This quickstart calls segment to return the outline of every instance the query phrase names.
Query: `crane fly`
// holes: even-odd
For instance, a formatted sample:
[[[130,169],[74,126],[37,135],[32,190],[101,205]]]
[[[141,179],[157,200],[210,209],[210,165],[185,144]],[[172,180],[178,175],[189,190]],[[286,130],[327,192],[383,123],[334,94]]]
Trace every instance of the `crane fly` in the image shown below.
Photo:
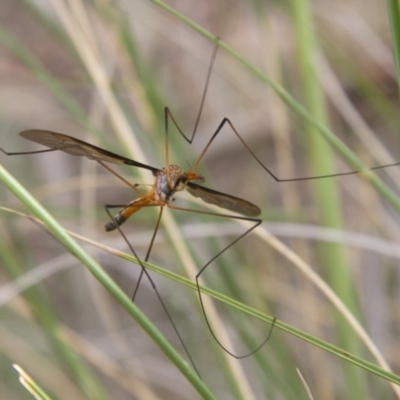
[[[268,168],[256,155],[239,133],[228,117],[223,119],[190,169],[184,172],[179,166],[169,164],[168,139],[169,132],[168,125],[170,119],[180,134],[189,144],[193,143],[202,112],[218,47],[217,41],[208,69],[206,80],[194,128],[190,137],[186,136],[179,126],[168,107],[164,108],[166,153],[166,167],[162,168],[153,167],[111,152],[73,137],[60,133],[38,129],[24,131],[19,134],[24,138],[47,147],[49,149],[25,152],[8,152],[0,147],[0,151],[9,156],[50,152],[58,150],[75,156],[83,156],[96,161],[102,166],[137,192],[139,196],[128,204],[120,205],[106,205],[105,208],[111,220],[105,225],[105,231],[119,230],[124,239],[141,266],[141,272],[132,297],[134,299],[143,274],[147,276],[179,339],[193,366],[197,370],[191,357],[153,281],[133,247],[122,232],[120,227],[134,214],[147,207],[159,207],[160,211],[144,261],[148,261],[160,223],[164,207],[166,206],[172,209],[253,222],[252,226],[221,250],[199,270],[195,278],[201,307],[207,325],[212,335],[222,349],[236,358],[243,358],[254,353],[266,343],[270,336],[274,322],[265,340],[254,350],[244,356],[237,356],[225,347],[216,336],[207,317],[200,289],[199,282],[200,277],[207,267],[223,253],[261,224],[262,220],[257,218],[261,211],[259,207],[246,200],[199,185],[205,181],[204,177],[196,173],[196,169],[210,146],[226,124],[248,152],[261,167],[277,182],[290,182],[329,178],[356,174],[367,171],[379,169],[400,164],[396,163],[354,171],[312,176],[281,179]],[[151,171],[155,179],[150,189],[145,194],[113,170],[105,163],[133,166]],[[173,195],[184,190],[205,202],[242,215],[242,216],[190,209],[172,205]],[[120,211],[113,217],[109,209],[119,207]]]
[[[218,45],[213,52],[207,74],[205,87],[202,95],[201,102],[194,129],[191,137],[187,137],[179,127],[168,107],[164,108],[165,124],[166,167],[158,168],[127,158],[65,134],[39,129],[33,129],[20,132],[21,137],[49,148],[48,149],[24,152],[8,152],[0,147],[0,151],[9,156],[52,152],[61,151],[74,156],[83,156],[98,162],[102,166],[137,192],[139,196],[128,204],[120,205],[104,205],[105,209],[111,220],[104,226],[107,232],[118,230],[142,268],[131,300],[134,300],[143,275],[147,277],[153,288],[172,326],[195,370],[197,369],[170,314],[165,305],[152,279],[135,250],[120,228],[123,223],[134,214],[144,208],[151,207],[159,207],[160,211],[144,261],[148,261],[160,223],[164,207],[167,206],[172,209],[206,215],[250,221],[253,225],[228,245],[220,251],[199,270],[195,277],[201,307],[207,325],[212,335],[219,345],[229,354],[236,358],[243,358],[257,351],[269,338],[273,328],[268,333],[267,337],[256,349],[245,355],[239,356],[228,350],[218,339],[212,328],[205,311],[199,283],[200,276],[212,262],[228,249],[262,223],[261,219],[256,218],[261,212],[260,208],[249,201],[205,187],[199,184],[204,182],[205,178],[196,173],[196,169],[209,147],[226,122],[222,122],[190,169],[185,171],[176,165],[169,165],[168,136],[168,123],[170,118],[178,131],[188,143],[193,142],[202,111],[213,66],[217,52]],[[155,179],[150,189],[145,194],[138,190],[138,185],[133,185],[107,165],[107,163],[132,166],[151,171]],[[243,216],[223,214],[213,212],[189,209],[171,205],[174,194],[186,189],[191,196],[199,198],[205,202],[236,213],[242,214]],[[110,209],[119,207],[120,211],[114,216],[110,213]]]
[[[67,135],[45,130],[27,130],[19,133],[23,138],[49,147],[49,150],[37,151],[33,153],[59,150],[72,155],[85,157],[102,163],[104,162],[129,165],[150,170],[155,178],[152,188],[146,193],[125,206],[105,227],[105,231],[111,231],[122,225],[129,217],[144,207],[169,205],[174,194],[185,189],[193,196],[213,205],[251,217],[258,216],[261,212],[259,207],[245,200],[201,186],[197,182],[203,183],[206,179],[192,170],[184,171],[176,165],[170,165],[160,169],[132,160]],[[32,152],[5,153],[9,155],[32,154]]]
[[[222,348],[234,357],[239,358],[247,357],[249,354],[238,356],[232,353],[221,344],[215,335],[207,318],[201,295],[199,284],[199,277],[211,263],[225,251],[261,223],[261,219],[256,218],[261,212],[260,208],[249,201],[199,185],[206,179],[195,172],[195,168],[198,164],[216,135],[212,138],[198,158],[191,169],[185,171],[176,165],[169,165],[161,169],[141,163],[114,153],[65,134],[43,130],[28,130],[20,132],[20,136],[33,142],[49,147],[49,149],[25,152],[7,152],[0,147],[0,151],[9,156],[43,153],[54,151],[61,151],[76,156],[84,156],[97,162],[136,191],[138,186],[131,184],[104,163],[122,164],[142,168],[151,171],[155,179],[153,184],[149,191],[125,205],[105,205],[106,210],[110,217],[110,221],[104,225],[106,231],[120,230],[120,226],[135,213],[146,207],[160,206],[160,211],[151,241],[144,261],[148,261],[155,238],[161,219],[163,208],[167,206],[177,210],[237,219],[254,222],[253,226],[227,246],[202,267],[196,277],[199,296],[204,315],[212,334]],[[171,205],[174,194],[185,189],[193,196],[199,198],[205,202],[245,216],[230,215],[198,210],[194,210]],[[132,252],[138,260],[142,268],[132,299],[134,300],[142,275],[146,274],[170,319],[169,314],[157,291],[151,278],[142,264],[134,249],[124,236]],[[110,215],[109,208],[123,207],[115,216]],[[165,108],[166,122],[170,114],[169,109]],[[251,352],[257,351],[264,343]],[[171,322],[180,338],[172,320]],[[269,339],[270,333],[265,341]]]

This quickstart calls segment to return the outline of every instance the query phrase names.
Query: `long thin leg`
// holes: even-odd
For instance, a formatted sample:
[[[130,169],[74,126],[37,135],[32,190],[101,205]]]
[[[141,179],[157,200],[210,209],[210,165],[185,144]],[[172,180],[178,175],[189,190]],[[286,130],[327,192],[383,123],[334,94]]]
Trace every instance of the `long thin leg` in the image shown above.
[[[153,233],[145,258],[146,263],[147,262],[150,256],[151,251],[158,231],[160,224],[163,212],[163,207],[160,207],[160,211],[158,217]],[[132,301],[134,301],[144,272],[144,270],[142,269],[139,277],[134,291],[132,297]]]
[[[140,195],[142,195],[142,194],[137,187],[139,185],[133,184],[132,184],[124,178],[118,173],[113,170],[113,169],[103,162],[99,160],[96,161],[104,168],[124,183],[135,191]]]
[[[178,131],[181,135],[187,142],[191,144],[195,137],[197,130],[204,106],[205,101],[213,68],[219,47],[219,38],[217,38],[214,49],[212,53],[211,60],[208,69],[205,83],[204,88],[201,99],[199,108],[192,133],[190,137],[187,136],[179,126],[177,122],[168,107],[165,107],[164,111],[165,125],[165,136],[166,166],[170,165],[169,158],[169,132],[168,123],[170,118],[173,123]],[[166,170],[168,182],[170,183],[168,167]]]
[[[385,165],[381,166],[377,166],[365,169],[346,172],[305,177],[280,179],[259,159],[244,140],[236,129],[233,124],[228,118],[224,118],[199,156],[192,167],[193,170],[195,170],[204,156],[211,144],[225,125],[228,124],[233,132],[237,137],[246,149],[253,157],[258,163],[275,181],[280,182],[286,182],[299,181],[320,179],[341,176],[351,175],[360,173],[368,171],[376,170],[388,167],[399,166],[400,162]]]
[[[150,242],[144,261],[148,261],[159,227],[163,211],[163,207],[161,205],[160,210],[154,230]],[[130,207],[130,205],[118,205],[112,204],[114,205],[104,205],[105,210],[110,217],[110,209],[119,208],[126,209]],[[139,277],[132,295],[132,301],[134,302],[144,271],[142,267]],[[111,220],[115,225],[115,229],[119,228],[121,225],[115,216],[112,216]],[[123,235],[122,231],[119,231],[121,235]],[[150,207],[153,205],[149,205],[146,207]],[[138,257],[134,254],[137,259]]]
[[[8,156],[23,155],[36,154],[41,153],[45,153],[54,151],[58,151],[58,149],[47,149],[34,151],[20,152],[8,152],[4,150],[4,149],[0,147],[0,151],[4,153],[4,154]]]
[[[263,220],[256,218],[251,218],[234,215],[217,213],[172,206],[171,204],[167,204],[168,207],[172,209],[206,215],[216,216],[217,217],[228,218],[252,222],[255,224],[248,229],[220,251],[213,257],[200,269],[195,278],[201,307],[205,320],[210,331],[215,340],[224,351],[236,359],[243,359],[257,352],[270,339],[275,322],[275,318],[273,321],[270,329],[266,337],[259,346],[258,346],[250,352],[243,355],[237,355],[233,353],[222,344],[215,334],[207,317],[200,289],[199,281],[201,274],[203,274],[210,264],[216,260],[220,256],[261,224]]]
[[[141,268],[141,273],[139,279],[145,274],[150,283],[155,293],[175,332],[186,354],[198,376],[200,376],[200,374],[178,330],[177,327],[173,321],[172,317],[167,308],[154,282],[149,273],[138,256],[134,248],[125,235],[119,225],[117,228],[120,234],[129,248],[131,252],[138,261]],[[162,211],[161,207],[160,215],[157,222],[148,251],[147,252],[145,261],[148,261],[155,237],[159,226],[159,222],[161,217]],[[111,221],[116,222],[113,216],[109,210],[109,208],[113,208],[113,206],[105,206],[105,209],[110,218]],[[138,285],[137,283],[134,296],[137,290]]]
[[[205,83],[202,95],[198,113],[196,118],[195,123],[191,136],[189,137],[182,131],[174,117],[168,107],[165,107],[165,120],[166,133],[165,135],[166,147],[168,150],[168,118],[170,118],[178,131],[187,142],[191,144],[195,137],[204,106],[205,101],[208,90],[209,84],[211,77],[213,68],[219,47],[219,38],[217,38],[208,69]],[[168,164],[168,156],[167,158],[167,166]]]

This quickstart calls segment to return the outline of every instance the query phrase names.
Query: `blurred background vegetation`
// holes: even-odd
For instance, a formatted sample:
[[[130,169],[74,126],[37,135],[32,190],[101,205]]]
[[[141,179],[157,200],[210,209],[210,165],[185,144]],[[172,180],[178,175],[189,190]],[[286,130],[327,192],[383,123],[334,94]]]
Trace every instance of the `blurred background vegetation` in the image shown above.
[[[380,1],[291,2],[225,1],[168,1],[175,15],[156,1],[57,0],[23,1],[2,0],[0,7],[0,146],[9,152],[40,149],[17,135],[22,130],[36,128],[65,133],[141,162],[161,168],[165,164],[164,107],[168,106],[183,130],[188,133],[193,129],[214,44],[207,34],[185,23],[184,16],[224,41],[218,53],[196,139],[190,147],[172,128],[170,138],[171,162],[188,169],[224,117],[228,117],[262,162],[282,179],[351,171],[354,167],[345,163],[319,136],[313,121],[331,130],[370,167],[400,161],[398,89],[389,20],[394,11]],[[277,323],[270,341],[258,353],[239,362],[225,353],[212,338],[198,304],[196,292],[156,274],[151,274],[205,383],[219,399],[308,399],[306,385],[316,399],[394,399],[400,392],[385,379],[325,351],[319,339],[383,368],[385,359],[395,373],[400,371],[399,326],[399,218],[395,207],[367,182],[368,174],[309,181],[277,183],[257,163],[227,127],[210,148],[199,167],[208,187],[252,201],[262,209],[263,224],[211,264],[204,274],[204,284],[289,325],[289,335]],[[6,399],[32,398],[19,384],[12,363],[20,364],[53,398],[96,399],[187,399],[199,396],[191,385],[125,311],[66,249],[42,228],[25,217],[3,209],[0,213],[0,397]],[[130,253],[119,232],[105,233],[103,227],[108,220],[102,204],[127,204],[136,194],[92,161],[56,152],[19,157],[0,156],[0,161],[67,229],[103,244]],[[195,272],[246,229],[232,220],[167,210],[149,261],[194,280]],[[266,337],[271,325],[216,303],[219,327],[216,334],[236,355],[250,352]],[[84,247],[130,297],[141,268],[82,241]],[[185,358],[182,348],[148,281],[143,280],[136,303]],[[158,215],[155,209],[138,212],[123,228],[139,256],[144,257]],[[254,68],[282,87],[313,116],[311,123],[254,72]],[[30,214],[27,209],[4,186],[0,192],[0,206]],[[152,184],[152,174],[123,166],[117,170],[134,183]],[[400,166],[377,173],[398,194]],[[211,209],[180,192],[174,205],[205,210]],[[282,240],[287,247],[279,249],[263,234],[267,230]],[[311,335],[312,344],[294,336],[295,327]],[[359,330],[348,315],[358,320],[365,331]],[[230,48],[249,61],[246,66]],[[349,314],[345,313],[336,299],[341,299]],[[304,261],[294,260],[288,248]],[[313,271],[328,285],[318,282]]]

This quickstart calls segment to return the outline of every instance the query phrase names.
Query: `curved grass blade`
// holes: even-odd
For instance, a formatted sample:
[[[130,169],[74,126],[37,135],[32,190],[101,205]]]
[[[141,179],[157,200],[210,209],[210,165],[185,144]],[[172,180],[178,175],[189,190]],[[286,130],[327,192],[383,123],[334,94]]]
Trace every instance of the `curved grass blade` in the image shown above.
[[[196,373],[170,344],[162,334],[130,299],[98,264],[79,246],[38,202],[0,165],[0,179],[29,209],[37,218],[44,222],[47,228],[78,260],[82,262],[85,266],[105,288],[135,320],[147,333],[164,353],[201,395],[207,399],[213,399],[215,398],[208,388]]]

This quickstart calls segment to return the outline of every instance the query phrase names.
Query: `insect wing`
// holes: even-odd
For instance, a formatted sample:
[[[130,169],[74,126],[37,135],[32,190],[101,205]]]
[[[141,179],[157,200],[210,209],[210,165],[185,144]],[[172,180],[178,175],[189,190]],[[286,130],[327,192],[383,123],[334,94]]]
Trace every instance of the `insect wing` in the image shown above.
[[[26,139],[43,145],[53,149],[62,151],[75,156],[84,156],[92,160],[104,161],[116,164],[122,164],[131,165],[150,170],[154,172],[158,172],[158,169],[124,157],[90,144],[70,136],[50,131],[42,130],[28,130],[20,132],[20,136]]]
[[[186,189],[192,196],[200,198],[207,203],[212,204],[231,211],[239,213],[243,215],[253,217],[258,216],[261,212],[260,208],[253,204],[245,200],[223,193],[201,186],[192,182],[188,182]]]

